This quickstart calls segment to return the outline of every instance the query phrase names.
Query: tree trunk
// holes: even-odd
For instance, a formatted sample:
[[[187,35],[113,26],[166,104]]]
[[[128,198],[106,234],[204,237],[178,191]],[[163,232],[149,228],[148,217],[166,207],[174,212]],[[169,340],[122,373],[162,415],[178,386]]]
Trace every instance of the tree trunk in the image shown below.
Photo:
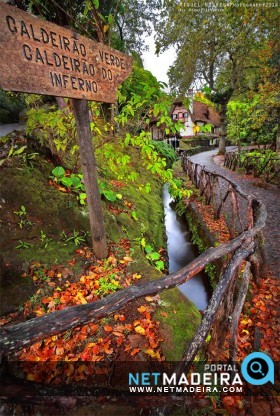
[[[55,98],[59,109],[62,110],[66,109],[67,108],[67,104],[64,99],[65,98],[56,96]]]
[[[276,137],[276,152],[280,153],[280,121],[278,121],[278,127]]]
[[[96,161],[95,162],[94,150],[90,128],[88,102],[85,100],[72,99],[73,109],[76,121],[82,171],[84,183],[86,190],[92,239],[93,251],[95,255],[98,259],[106,258],[108,253],[104,223],[101,201],[98,187]]]
[[[222,108],[222,110],[220,114],[221,118],[221,135],[219,141],[219,146],[218,155],[225,155],[226,151],[226,104],[224,105],[223,103]]]

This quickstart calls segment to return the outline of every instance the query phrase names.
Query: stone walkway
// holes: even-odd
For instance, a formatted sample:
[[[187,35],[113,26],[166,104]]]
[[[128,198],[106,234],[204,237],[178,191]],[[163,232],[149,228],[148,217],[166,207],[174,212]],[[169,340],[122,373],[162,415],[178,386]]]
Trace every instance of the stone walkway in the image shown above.
[[[22,131],[25,129],[25,125],[20,123],[14,123],[10,124],[0,124],[0,137],[6,136],[9,133],[13,131]]]
[[[205,152],[192,156],[191,160],[204,166],[211,171],[222,174],[238,184],[244,192],[252,195],[261,201],[266,206],[267,214],[267,219],[265,228],[263,232],[265,243],[265,252],[268,269],[276,277],[280,279],[280,190],[275,186],[264,183],[259,180],[246,178],[222,166],[222,161],[220,157],[212,157],[217,153],[217,149],[213,151]]]

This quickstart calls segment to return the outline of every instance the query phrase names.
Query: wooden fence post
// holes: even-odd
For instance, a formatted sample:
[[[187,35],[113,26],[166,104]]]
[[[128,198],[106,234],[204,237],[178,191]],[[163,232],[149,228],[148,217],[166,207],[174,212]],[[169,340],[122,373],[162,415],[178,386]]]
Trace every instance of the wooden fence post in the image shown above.
[[[89,214],[93,251],[95,255],[98,259],[106,258],[108,254],[102,207],[98,186],[96,162],[94,153],[94,149],[92,139],[92,135],[90,130],[89,109],[88,104],[86,100],[72,99],[73,109],[76,121],[77,133],[80,153],[82,173],[87,196],[87,201]]]

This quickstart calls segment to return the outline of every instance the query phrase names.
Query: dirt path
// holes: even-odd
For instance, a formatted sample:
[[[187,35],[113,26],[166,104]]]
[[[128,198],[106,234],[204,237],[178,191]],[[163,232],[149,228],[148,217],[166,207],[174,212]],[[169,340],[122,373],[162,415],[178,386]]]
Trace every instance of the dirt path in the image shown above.
[[[213,151],[205,152],[192,156],[191,160],[196,163],[203,165],[209,170],[222,174],[237,183],[247,194],[251,194],[264,203],[267,210],[267,219],[265,228],[263,233],[265,242],[265,251],[268,268],[275,277],[280,278],[280,195],[280,190],[275,186],[263,183],[256,179],[245,177],[222,166],[223,160],[219,157],[212,157],[217,153],[217,149]]]

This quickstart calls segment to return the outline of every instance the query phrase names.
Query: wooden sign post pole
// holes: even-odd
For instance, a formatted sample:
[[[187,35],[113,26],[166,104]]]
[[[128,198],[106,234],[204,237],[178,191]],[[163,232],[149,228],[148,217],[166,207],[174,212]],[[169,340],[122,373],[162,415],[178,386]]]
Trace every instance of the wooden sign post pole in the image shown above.
[[[72,99],[73,109],[76,121],[77,133],[80,153],[81,165],[84,183],[86,190],[89,213],[91,231],[93,251],[97,258],[101,259],[108,257],[108,252],[106,240],[106,234],[104,224],[102,208],[97,179],[97,170],[91,131],[90,130],[89,109],[87,100]]]

